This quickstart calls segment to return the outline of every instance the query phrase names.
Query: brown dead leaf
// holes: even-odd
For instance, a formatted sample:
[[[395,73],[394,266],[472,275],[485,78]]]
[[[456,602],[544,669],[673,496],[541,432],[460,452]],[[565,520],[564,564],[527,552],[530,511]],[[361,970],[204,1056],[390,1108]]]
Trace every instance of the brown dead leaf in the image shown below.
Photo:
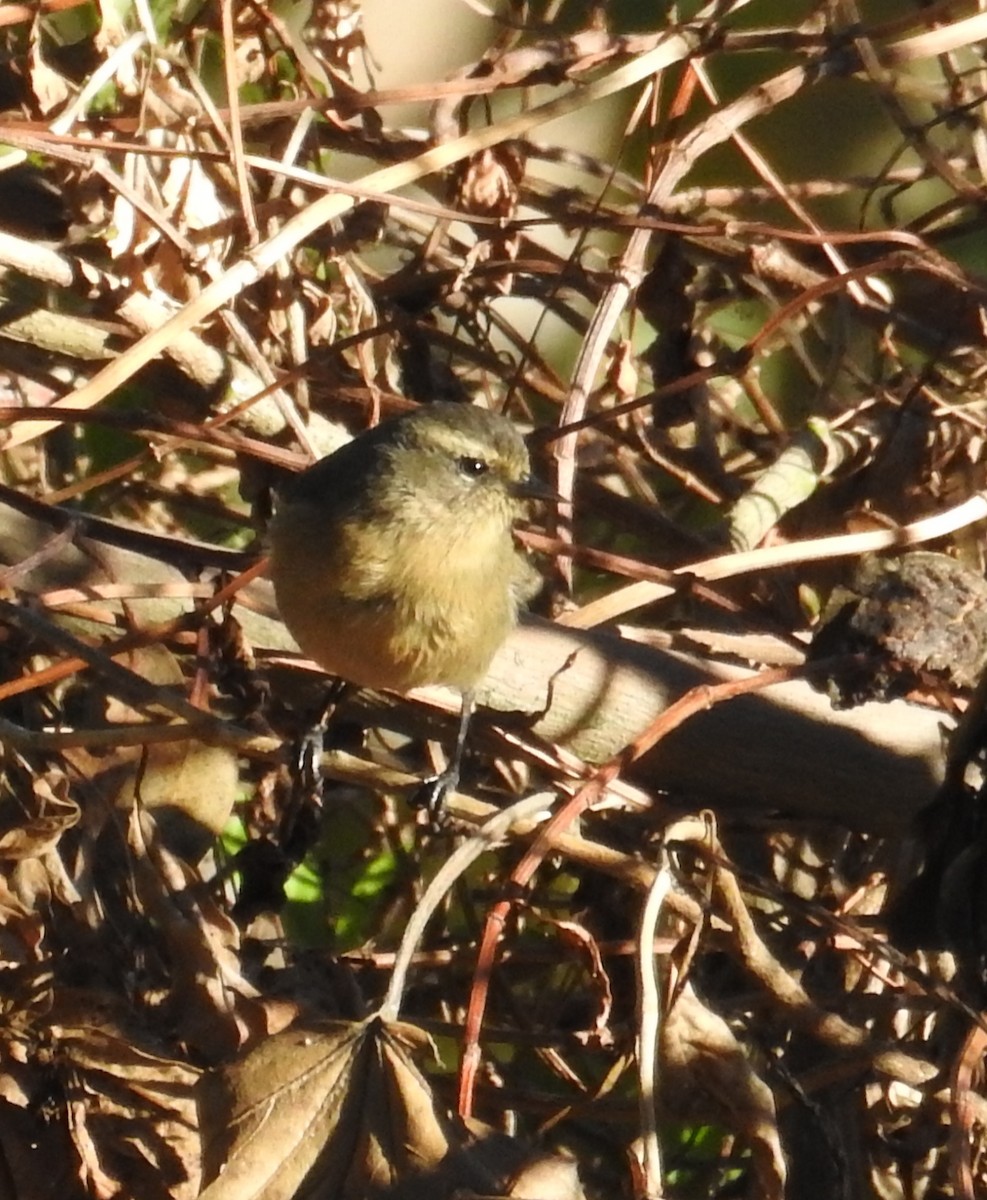
[[[575,1160],[566,1155],[538,1154],[529,1158],[512,1179],[508,1193],[512,1200],[584,1200]]]
[[[11,860],[16,861],[43,856],[56,845],[63,832],[78,823],[80,812],[78,805],[67,793],[67,782],[63,774],[52,772],[48,777],[38,776],[33,779],[34,794],[33,799],[34,811],[22,819],[13,827],[0,834],[0,861]]]
[[[67,873],[58,852],[58,843],[64,833],[78,824],[80,817],[79,805],[68,793],[68,781],[63,770],[51,769],[46,774],[34,776],[31,781],[33,793],[25,805],[29,812],[18,814],[17,822],[0,834],[0,864],[13,863],[9,876],[9,885],[29,912],[45,909],[53,897],[67,905],[77,903],[79,895]]]
[[[484,1142],[442,1111],[411,1055],[428,1041],[419,1029],[405,1024],[386,1024],[375,1016],[364,1023],[328,1023],[306,1028],[295,1028],[265,1040],[237,1064],[204,1080],[200,1090],[200,1111],[206,1155],[205,1174],[212,1181],[200,1200],[364,1200],[368,1197],[420,1197],[427,1183],[430,1200],[440,1200],[463,1188],[490,1195],[502,1190],[498,1174],[518,1168],[517,1144],[497,1137],[497,1169],[491,1169]]]
[[[170,967],[172,1017],[184,1043],[193,1046],[206,1062],[215,1062],[237,1051],[254,1034],[267,1030],[267,1015],[255,986],[244,976],[240,954],[240,932],[238,926],[209,893],[195,870],[162,845],[150,814],[133,811],[128,829],[136,901],[159,929],[167,951]]]
[[[71,87],[66,79],[49,65],[43,56],[41,48],[41,34],[39,26],[36,22],[32,29],[28,59],[29,75],[32,89],[39,108],[46,115],[60,107],[68,100],[72,93]]]
[[[39,911],[28,906],[9,886],[6,880],[0,877],[0,967],[8,973],[13,967],[39,963],[44,958],[44,923]]]
[[[519,143],[505,142],[500,145],[483,150],[464,162],[455,177],[453,204],[464,212],[486,217],[492,217],[506,223],[514,218],[526,163],[525,153]],[[492,232],[487,231],[476,247],[475,262],[485,262],[491,260],[513,261],[517,256],[521,237],[516,233],[502,229]],[[508,274],[492,282],[501,294],[509,294],[513,286],[513,276]]]
[[[43,1032],[45,1054],[39,1054],[36,1037],[31,1048],[31,1060],[20,1072],[29,1104],[3,1107],[0,1152],[11,1174],[25,1183],[15,1191],[0,1190],[3,1200],[48,1197],[140,1196],[142,1200],[193,1200],[199,1189],[200,1152],[194,1105],[194,1086],[199,1073],[188,1065],[144,1050],[135,1044],[132,1030],[124,1032],[99,998],[82,991],[64,994],[56,1006],[55,1019]],[[51,1145],[54,1158],[39,1162],[37,1146]],[[48,1175],[60,1181],[57,1189],[47,1187]]]
[[[554,920],[541,911],[538,918],[556,930],[562,942],[576,949],[586,960],[588,977],[597,1002],[592,1031],[576,1035],[581,1042],[594,1041],[601,1045],[613,1045],[613,1035],[610,1026],[613,1003],[613,992],[609,975],[605,966],[598,941],[583,924],[573,921]]]
[[[79,775],[98,786],[111,806],[130,811],[138,799],[143,808],[151,810],[169,848],[193,863],[201,859],[226,824],[235,801],[239,775],[237,757],[230,750],[191,739],[122,746],[110,752],[91,752],[83,747],[67,747],[63,756]],[[179,661],[165,646],[151,645],[134,648],[118,659],[122,665],[164,692],[184,694],[186,684]],[[102,727],[147,721],[146,713],[111,695],[104,703],[98,722]],[[162,710],[163,719],[171,719],[167,709]]]
[[[225,748],[209,746],[192,740],[150,745],[146,748],[128,746],[98,757],[79,747],[67,748],[64,756],[77,772],[101,790],[107,801],[107,814],[112,806],[126,810],[132,809],[137,794],[143,808],[152,812],[170,849],[192,862],[199,860],[224,826],[232,810],[238,777],[236,757]]]
[[[745,1051],[724,1019],[706,1007],[688,984],[677,997],[662,1026],[661,1039],[663,1090],[672,1108],[679,1110],[684,1099],[686,1110],[693,1116],[697,1102],[748,1141],[762,1200],[784,1200],[787,1169],[780,1141],[773,1092],[755,1071]]]

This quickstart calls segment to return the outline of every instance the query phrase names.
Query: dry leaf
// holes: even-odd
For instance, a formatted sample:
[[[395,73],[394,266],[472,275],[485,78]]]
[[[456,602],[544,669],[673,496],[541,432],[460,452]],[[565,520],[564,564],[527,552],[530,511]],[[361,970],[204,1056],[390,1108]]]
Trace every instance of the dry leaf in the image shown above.
[[[159,843],[150,814],[133,812],[128,830],[135,895],[143,911],[153,920],[165,943],[170,966],[171,1004],[176,1031],[185,1044],[193,1046],[204,1061],[217,1061],[237,1051],[247,1041],[249,1034],[267,1031],[267,1012],[254,985],[243,975],[239,927],[215,901],[194,870]]]
[[[512,1200],[583,1200],[584,1195],[579,1179],[576,1161],[567,1155],[538,1154],[529,1159],[513,1178],[508,1193]]]
[[[493,218],[505,223],[513,219],[516,213],[520,185],[525,173],[526,157],[519,143],[505,142],[497,146],[485,149],[465,161],[455,176],[453,204],[466,213]],[[491,231],[484,229],[482,238],[475,249],[475,263],[493,260],[512,261],[516,258],[520,244],[520,235],[503,229]],[[501,294],[509,294],[513,285],[513,275],[506,274],[493,284]]]
[[[237,1064],[204,1080],[199,1092],[207,1178],[213,1180],[200,1200],[365,1200],[369,1197],[408,1200],[428,1194],[429,1200],[441,1200],[462,1189],[489,1195],[505,1190],[507,1174],[518,1168],[524,1156],[519,1144],[499,1135],[477,1137],[442,1111],[411,1055],[428,1042],[422,1031],[406,1024],[386,1024],[376,1017],[362,1023],[333,1023],[291,1030],[266,1039]]]
[[[17,1074],[29,1103],[21,1106],[0,1103],[0,1149],[6,1174],[0,1172],[0,1198],[22,1200],[138,1196],[143,1200],[193,1200],[198,1193],[200,1157],[193,1089],[199,1073],[188,1065],[153,1054],[134,1045],[133,1030],[126,1033],[107,1017],[105,1004],[90,993],[63,991],[55,1017],[43,1031],[44,1053],[39,1053],[40,1019],[30,1049],[30,1060]],[[15,1190],[6,1190],[7,1178],[16,1181]]]
[[[46,115],[65,104],[73,92],[68,81],[48,64],[44,58],[41,51],[39,26],[36,22],[31,33],[28,59],[29,75],[32,89],[40,110]]]
[[[662,1078],[663,1092],[675,1109],[681,1107],[673,1097],[685,1097],[691,1114],[697,1098],[722,1121],[750,1142],[753,1167],[760,1185],[759,1200],[784,1200],[787,1171],[778,1132],[774,1098],[770,1088],[755,1072],[744,1049],[724,1019],[703,1005],[690,986],[686,985],[676,999],[663,1024],[661,1034]]]

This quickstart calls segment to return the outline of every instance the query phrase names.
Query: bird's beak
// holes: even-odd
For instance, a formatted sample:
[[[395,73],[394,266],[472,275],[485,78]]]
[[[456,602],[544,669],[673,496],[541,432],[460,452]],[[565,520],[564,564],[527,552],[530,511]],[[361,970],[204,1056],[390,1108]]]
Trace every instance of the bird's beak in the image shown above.
[[[553,503],[561,502],[562,497],[544,481],[533,475],[528,476],[512,485],[511,490],[512,495],[519,499],[532,500],[538,500]]]

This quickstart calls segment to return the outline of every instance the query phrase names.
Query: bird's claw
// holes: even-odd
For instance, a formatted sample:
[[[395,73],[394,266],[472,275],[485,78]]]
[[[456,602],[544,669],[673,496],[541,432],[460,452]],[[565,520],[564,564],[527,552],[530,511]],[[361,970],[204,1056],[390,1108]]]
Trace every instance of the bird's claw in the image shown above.
[[[321,761],[325,745],[327,726],[323,721],[308,728],[299,743],[295,765],[296,772],[304,787],[311,791],[320,791],[322,783]]]
[[[412,797],[413,807],[424,810],[427,816],[429,829],[433,832],[439,832],[448,826],[449,818],[445,808],[449,794],[455,791],[459,781],[459,770],[451,767],[422,781]]]

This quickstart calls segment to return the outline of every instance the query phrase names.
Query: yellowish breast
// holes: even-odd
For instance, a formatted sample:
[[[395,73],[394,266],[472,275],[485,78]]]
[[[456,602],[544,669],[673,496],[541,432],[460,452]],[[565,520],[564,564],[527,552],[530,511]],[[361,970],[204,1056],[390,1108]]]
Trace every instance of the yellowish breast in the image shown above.
[[[417,529],[412,539],[401,525],[368,536],[366,529],[351,525],[327,544],[326,519],[314,506],[296,502],[277,515],[271,528],[272,553],[271,574],[281,614],[302,650],[330,672],[359,685],[401,691],[428,684],[444,684],[467,690],[479,682],[517,618],[512,583],[517,574],[517,557],[506,522],[469,513],[431,528]]]

